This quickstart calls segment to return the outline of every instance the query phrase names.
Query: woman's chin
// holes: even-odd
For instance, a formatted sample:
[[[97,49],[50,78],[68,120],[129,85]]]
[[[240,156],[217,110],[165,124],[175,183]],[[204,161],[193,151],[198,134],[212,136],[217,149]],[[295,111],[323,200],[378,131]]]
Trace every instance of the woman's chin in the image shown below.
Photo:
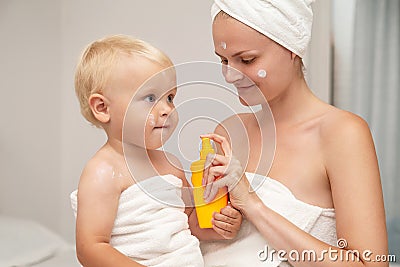
[[[260,99],[253,99],[256,97],[252,96],[254,97],[243,97],[239,95],[239,99],[240,103],[244,106],[256,106],[262,104],[261,102],[260,104]]]

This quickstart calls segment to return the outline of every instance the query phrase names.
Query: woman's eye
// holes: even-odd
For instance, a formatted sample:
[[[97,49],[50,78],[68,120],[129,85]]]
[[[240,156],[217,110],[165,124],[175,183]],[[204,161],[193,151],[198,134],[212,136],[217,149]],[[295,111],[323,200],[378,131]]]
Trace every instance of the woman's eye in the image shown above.
[[[145,101],[150,102],[155,102],[156,100],[156,98],[154,94],[150,94],[152,95],[147,95],[144,99]]]
[[[173,102],[175,95],[171,94],[169,96],[168,94],[167,100],[168,102],[173,103]]]
[[[250,59],[244,59],[240,60],[243,62],[241,63],[247,64],[251,64],[255,59],[256,58],[252,58]]]
[[[221,58],[220,62],[224,65],[228,65],[228,60],[226,59]]]

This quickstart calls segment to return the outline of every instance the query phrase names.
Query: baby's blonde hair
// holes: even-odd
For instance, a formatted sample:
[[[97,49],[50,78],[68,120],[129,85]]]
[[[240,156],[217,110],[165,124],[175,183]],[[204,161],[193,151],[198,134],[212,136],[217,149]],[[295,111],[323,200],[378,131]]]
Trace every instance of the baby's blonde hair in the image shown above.
[[[143,40],[136,39],[125,35],[112,35],[92,42],[84,51],[77,65],[75,76],[75,91],[79,101],[82,115],[91,123],[97,127],[101,127],[98,121],[93,115],[89,105],[89,97],[95,93],[101,93],[108,81],[110,74],[118,59],[122,54],[138,55],[142,56],[157,63],[166,68],[174,65],[169,57],[161,51]]]

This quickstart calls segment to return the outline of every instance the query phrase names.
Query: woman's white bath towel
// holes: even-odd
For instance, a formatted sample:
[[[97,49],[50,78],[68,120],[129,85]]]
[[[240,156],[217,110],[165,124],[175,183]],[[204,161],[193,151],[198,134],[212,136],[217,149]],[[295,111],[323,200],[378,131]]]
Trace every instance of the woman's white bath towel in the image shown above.
[[[123,191],[120,197],[118,210],[111,236],[111,240],[110,244],[121,252],[137,262],[146,266],[173,266],[178,267],[199,266],[203,266],[203,261],[199,247],[199,242],[196,237],[192,236],[188,227],[188,220],[187,216],[184,212],[184,204],[181,198],[181,193],[182,181],[178,178],[172,175],[152,177],[134,185]],[[76,214],[77,206],[77,190],[71,194],[71,200],[73,209]]]
[[[267,206],[287,219],[301,229],[322,240],[332,245],[336,245],[336,222],[334,209],[327,209],[305,203],[295,198],[291,191],[281,183],[268,177],[252,173],[246,173],[246,177],[250,182],[252,187],[263,202]],[[250,222],[244,220],[241,228],[235,240],[222,242],[218,241],[212,242],[202,242],[201,246],[204,256],[205,266],[209,267],[213,266],[226,267],[256,266],[265,267],[288,266],[286,260],[291,258],[290,252],[281,252],[273,249]],[[302,252],[299,252],[301,257]]]

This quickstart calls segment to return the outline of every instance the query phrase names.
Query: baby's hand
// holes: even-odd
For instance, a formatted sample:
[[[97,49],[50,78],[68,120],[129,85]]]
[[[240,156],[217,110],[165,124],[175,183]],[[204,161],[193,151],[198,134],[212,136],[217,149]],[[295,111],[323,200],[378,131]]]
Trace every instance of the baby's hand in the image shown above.
[[[229,205],[221,209],[219,213],[215,212],[213,215],[213,219],[212,221],[214,230],[225,239],[232,239],[236,236],[240,229],[242,221],[242,215],[239,211],[234,208]]]

